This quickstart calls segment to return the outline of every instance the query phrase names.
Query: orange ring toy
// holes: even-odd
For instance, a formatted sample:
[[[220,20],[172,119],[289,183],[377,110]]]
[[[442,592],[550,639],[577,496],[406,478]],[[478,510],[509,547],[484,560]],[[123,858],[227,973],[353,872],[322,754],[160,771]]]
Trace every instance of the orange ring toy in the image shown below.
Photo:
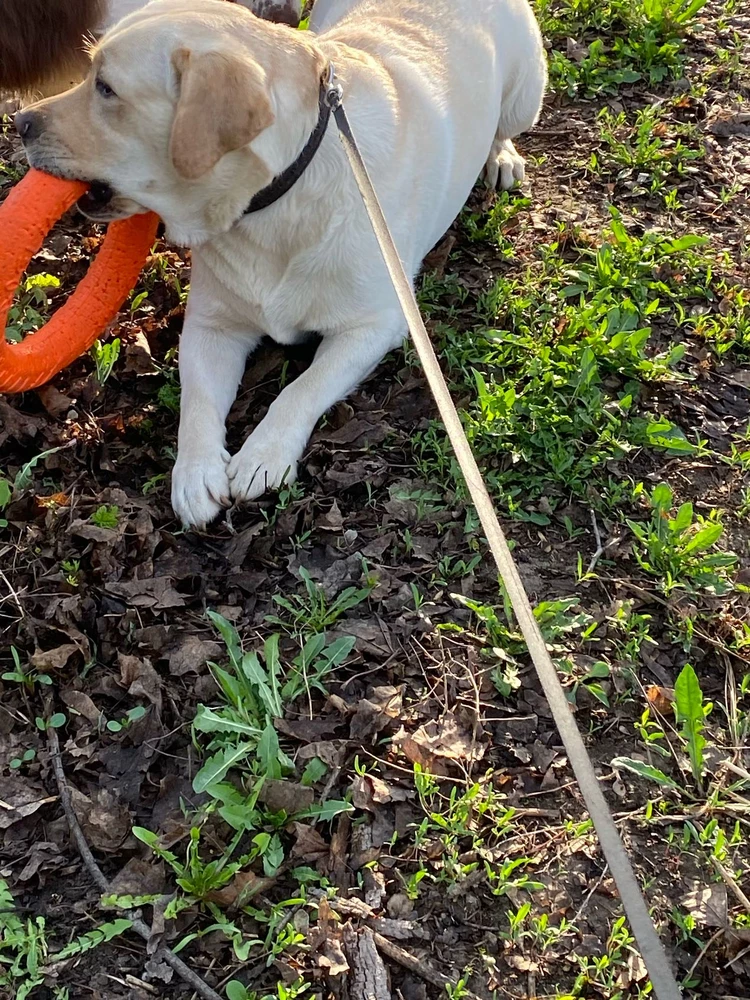
[[[115,317],[125,299],[134,286],[155,238],[159,218],[151,212],[111,223],[97,256],[83,279],[65,303],[42,328],[14,346],[4,336],[7,314],[24,271],[33,255],[39,250],[45,237],[54,224],[89,187],[83,182],[62,180],[32,169],[14,189],[0,208],[0,392],[19,392],[40,386],[87,350]]]

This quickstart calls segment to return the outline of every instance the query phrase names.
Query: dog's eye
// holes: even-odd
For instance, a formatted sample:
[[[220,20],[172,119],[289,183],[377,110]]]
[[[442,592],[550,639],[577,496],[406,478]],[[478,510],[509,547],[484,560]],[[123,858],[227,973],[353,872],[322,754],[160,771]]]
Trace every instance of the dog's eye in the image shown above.
[[[95,84],[97,92],[104,98],[108,98],[115,97],[116,95],[113,89],[104,81],[100,78],[97,78]]]

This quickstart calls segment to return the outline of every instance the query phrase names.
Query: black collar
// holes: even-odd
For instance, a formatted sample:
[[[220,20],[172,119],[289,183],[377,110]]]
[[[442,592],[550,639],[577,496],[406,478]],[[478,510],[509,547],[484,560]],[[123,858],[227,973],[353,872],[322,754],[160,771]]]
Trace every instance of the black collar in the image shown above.
[[[265,187],[256,193],[243,213],[245,215],[267,208],[289,191],[302,175],[314,157],[325,135],[331,112],[331,107],[327,99],[328,89],[326,79],[321,79],[319,97],[319,115],[316,125],[303,149],[295,161],[278,175]]]

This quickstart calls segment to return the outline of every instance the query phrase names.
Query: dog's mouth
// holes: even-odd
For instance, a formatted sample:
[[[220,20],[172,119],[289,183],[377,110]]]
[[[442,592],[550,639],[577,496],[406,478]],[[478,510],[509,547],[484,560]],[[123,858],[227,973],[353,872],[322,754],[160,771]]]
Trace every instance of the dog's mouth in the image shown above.
[[[95,181],[90,184],[89,190],[77,201],[77,207],[88,219],[99,223],[107,223],[128,218],[147,211],[145,207],[116,191],[107,182]]]
[[[112,213],[112,202],[115,196],[113,188],[106,182],[94,181],[86,192],[78,199],[77,206],[83,214],[91,218],[101,218]]]

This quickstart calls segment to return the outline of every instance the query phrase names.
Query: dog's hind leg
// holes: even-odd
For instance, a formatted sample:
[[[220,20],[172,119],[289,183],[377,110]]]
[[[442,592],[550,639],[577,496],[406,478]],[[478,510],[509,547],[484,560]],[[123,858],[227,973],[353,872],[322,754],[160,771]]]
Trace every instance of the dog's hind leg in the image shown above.
[[[484,171],[485,180],[492,189],[498,186],[505,190],[512,188],[516,182],[523,182],[525,175],[525,161],[515,148],[512,139],[531,128],[537,121],[541,109],[547,80],[546,59],[539,31],[533,31],[535,37],[531,55],[507,92],[502,94],[501,111],[496,132]]]

